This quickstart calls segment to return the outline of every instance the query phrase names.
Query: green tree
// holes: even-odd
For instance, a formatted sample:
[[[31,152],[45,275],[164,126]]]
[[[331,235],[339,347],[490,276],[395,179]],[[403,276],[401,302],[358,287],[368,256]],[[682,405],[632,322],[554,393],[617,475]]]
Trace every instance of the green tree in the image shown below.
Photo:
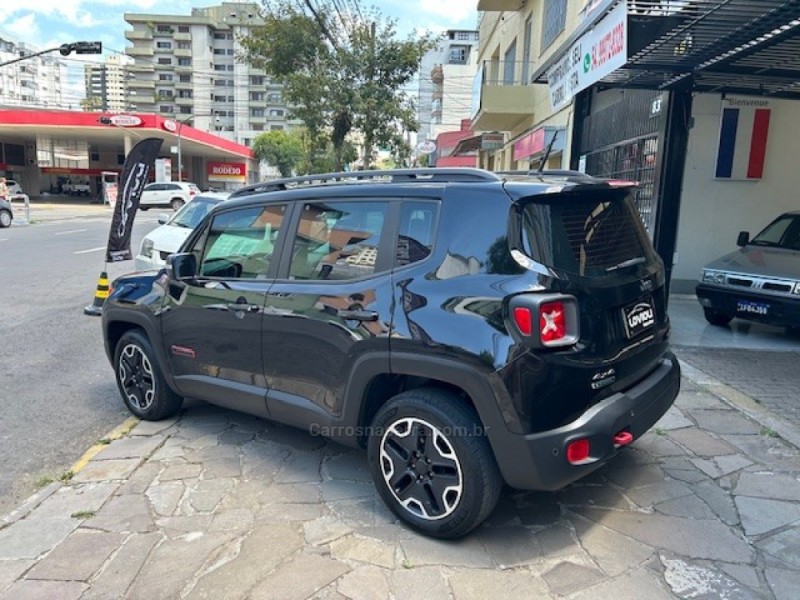
[[[282,176],[289,177],[304,157],[304,150],[301,142],[297,135],[293,135],[283,130],[276,130],[260,134],[253,141],[253,152],[259,160],[263,160],[278,169]]]
[[[347,141],[351,133],[358,132],[364,145],[363,168],[371,167],[375,146],[385,146],[401,152],[405,145],[402,130],[417,131],[413,102],[402,89],[413,79],[423,54],[436,44],[432,37],[399,39],[395,21],[384,17],[376,8],[365,9],[359,0],[353,0],[345,4],[336,0],[265,0],[262,25],[252,29],[249,35],[239,39],[245,51],[241,58],[255,67],[264,69],[272,78],[283,85],[283,94],[293,117],[302,120],[315,145],[321,138],[329,140],[333,148],[334,168],[338,170],[346,163]]]

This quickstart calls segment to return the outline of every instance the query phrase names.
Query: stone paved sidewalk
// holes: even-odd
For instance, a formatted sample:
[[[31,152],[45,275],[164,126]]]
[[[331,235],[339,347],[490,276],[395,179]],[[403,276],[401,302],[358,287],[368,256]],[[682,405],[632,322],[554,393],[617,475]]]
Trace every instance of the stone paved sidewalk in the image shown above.
[[[800,576],[800,451],[702,386],[686,380],[676,405],[654,429],[599,472],[559,493],[522,493],[507,489],[491,519],[468,538],[454,543],[434,541],[409,532],[384,508],[369,480],[365,455],[291,429],[196,403],[174,421],[139,424],[126,436],[107,445],[67,484],[51,484],[0,523],[0,599],[309,598],[331,599],[510,598],[638,599],[681,598],[797,598]]]

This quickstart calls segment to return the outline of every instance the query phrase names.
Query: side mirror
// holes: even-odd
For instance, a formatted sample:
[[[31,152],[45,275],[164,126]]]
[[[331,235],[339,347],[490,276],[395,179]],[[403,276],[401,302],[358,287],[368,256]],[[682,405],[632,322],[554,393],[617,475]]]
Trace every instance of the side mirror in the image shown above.
[[[167,257],[167,270],[171,279],[176,280],[183,280],[195,278],[197,271],[197,263],[195,255],[190,253],[177,253]]]
[[[748,231],[742,231],[738,234],[737,243],[738,247],[743,247],[749,243],[750,239]]]
[[[166,213],[160,213],[158,216],[158,222],[160,225],[164,225],[169,219],[169,215]]]

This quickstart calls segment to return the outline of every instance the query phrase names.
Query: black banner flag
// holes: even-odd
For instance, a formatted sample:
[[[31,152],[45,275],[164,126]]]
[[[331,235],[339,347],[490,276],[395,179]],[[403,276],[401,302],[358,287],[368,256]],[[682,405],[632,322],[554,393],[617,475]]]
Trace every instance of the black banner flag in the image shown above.
[[[106,255],[106,262],[116,262],[133,259],[130,244],[134,218],[138,208],[143,189],[148,183],[150,172],[160,151],[163,140],[156,138],[148,138],[140,141],[134,146],[126,158],[118,186],[117,199],[112,219]]]

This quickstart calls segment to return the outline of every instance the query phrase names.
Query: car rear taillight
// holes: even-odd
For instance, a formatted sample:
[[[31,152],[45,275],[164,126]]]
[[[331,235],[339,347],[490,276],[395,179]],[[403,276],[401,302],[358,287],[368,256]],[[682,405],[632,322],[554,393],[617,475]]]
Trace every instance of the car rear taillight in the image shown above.
[[[560,294],[521,294],[510,299],[510,316],[513,320],[514,329],[524,338],[526,343],[540,347],[564,347],[573,345],[579,340],[579,317],[577,301],[576,297]]]
[[[575,465],[584,464],[588,462],[592,462],[590,459],[590,443],[588,439],[583,438],[583,439],[574,440],[567,445],[566,456],[569,463]]]
[[[190,188],[189,193],[189,195],[192,196],[196,195],[197,192],[195,190],[191,190]]]
[[[546,303],[540,306],[539,315],[539,332],[542,343],[546,345],[562,341],[567,336],[567,318],[564,303],[560,301]]]

